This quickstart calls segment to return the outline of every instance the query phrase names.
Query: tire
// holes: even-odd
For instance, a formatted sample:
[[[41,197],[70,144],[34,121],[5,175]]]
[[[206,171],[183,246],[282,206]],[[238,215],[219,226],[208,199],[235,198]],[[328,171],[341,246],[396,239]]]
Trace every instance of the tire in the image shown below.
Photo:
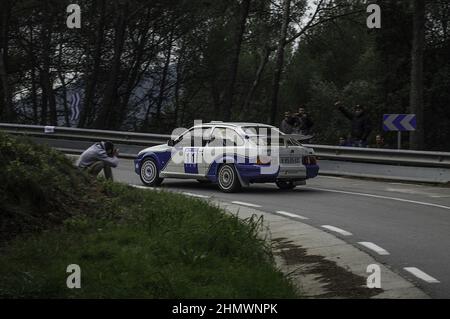
[[[159,170],[156,163],[154,159],[150,158],[148,158],[143,161],[140,168],[140,173],[139,175],[141,180],[144,185],[148,186],[153,187],[161,185],[161,184],[163,180],[164,179],[159,177]]]
[[[238,191],[241,189],[241,185],[236,171],[233,165],[228,164],[224,164],[219,167],[218,174],[218,185],[221,190],[222,191],[226,193],[233,193]]]
[[[277,181],[276,184],[277,185],[279,189],[284,190],[292,190],[297,186],[291,181]]]

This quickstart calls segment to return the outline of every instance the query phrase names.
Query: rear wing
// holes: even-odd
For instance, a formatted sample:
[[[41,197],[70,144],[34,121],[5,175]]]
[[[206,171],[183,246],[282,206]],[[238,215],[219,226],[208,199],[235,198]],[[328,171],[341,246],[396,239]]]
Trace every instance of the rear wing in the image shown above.
[[[309,140],[314,137],[314,135],[310,135],[294,134],[284,134],[283,137],[290,138],[300,142]]]

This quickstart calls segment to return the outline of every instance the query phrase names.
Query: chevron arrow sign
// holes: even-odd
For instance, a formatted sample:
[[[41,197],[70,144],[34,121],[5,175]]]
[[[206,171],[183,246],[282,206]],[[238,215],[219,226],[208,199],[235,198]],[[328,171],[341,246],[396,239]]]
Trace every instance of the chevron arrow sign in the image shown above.
[[[416,118],[416,114],[384,114],[383,119],[383,127],[384,131],[415,131],[417,127]]]
[[[80,102],[80,94],[78,93],[73,93],[70,98],[71,120],[72,122],[78,120],[80,114],[80,110],[79,106]]]

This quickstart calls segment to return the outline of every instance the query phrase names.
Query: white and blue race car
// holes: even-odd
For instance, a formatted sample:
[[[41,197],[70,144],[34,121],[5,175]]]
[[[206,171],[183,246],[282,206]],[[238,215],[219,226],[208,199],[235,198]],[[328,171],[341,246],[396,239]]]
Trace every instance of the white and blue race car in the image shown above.
[[[195,126],[176,137],[169,140],[166,144],[150,147],[140,151],[135,161],[135,171],[146,186],[159,186],[165,178],[195,179],[201,182],[209,182],[216,183],[223,192],[237,192],[244,186],[254,183],[275,183],[281,189],[292,189],[299,185],[304,185],[306,180],[317,176],[319,169],[312,149],[302,146],[293,136],[282,133],[275,127],[263,124],[213,122]]]

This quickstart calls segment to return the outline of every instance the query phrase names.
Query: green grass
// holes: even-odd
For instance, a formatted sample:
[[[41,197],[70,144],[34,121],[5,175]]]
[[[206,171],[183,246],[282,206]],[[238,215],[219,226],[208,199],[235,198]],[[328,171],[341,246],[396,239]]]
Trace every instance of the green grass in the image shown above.
[[[293,298],[295,294],[291,284],[274,268],[270,248],[256,236],[261,222],[250,219],[243,222],[236,217],[228,215],[204,202],[175,194],[133,189],[127,186],[118,184],[106,184],[109,200],[104,214],[85,215],[70,218],[58,229],[38,234],[28,238],[17,238],[1,250],[0,269],[0,297],[41,298],[76,298],[80,297],[95,298]],[[66,284],[66,267],[70,264],[78,264],[81,268],[81,289],[67,289]]]
[[[8,230],[8,225],[13,225],[14,230],[0,242],[0,297],[5,298],[296,298],[295,289],[282,273],[275,268],[270,247],[256,235],[261,226],[261,220],[249,219],[242,221],[201,200],[188,198],[178,194],[137,189],[121,184],[94,181],[74,169],[64,157],[51,150],[34,146],[5,146],[5,136],[0,136],[0,151],[6,148],[14,149],[15,163],[0,164],[9,168],[9,180],[7,186],[3,186],[0,220],[2,229]],[[65,285],[69,274],[65,271],[69,264],[78,264],[81,268],[81,289],[70,289]],[[33,161],[31,155],[25,161],[21,160],[21,148],[27,152],[31,149],[38,153],[39,161]],[[14,177],[15,167],[21,167],[21,176],[33,186],[24,186],[18,176]],[[8,143],[28,144],[8,138]],[[48,178],[46,183],[38,183],[44,175]],[[15,193],[19,190],[27,189],[27,194]],[[37,190],[38,195],[28,193]],[[2,152],[3,158],[9,153]],[[27,171],[31,165],[34,169]]]

